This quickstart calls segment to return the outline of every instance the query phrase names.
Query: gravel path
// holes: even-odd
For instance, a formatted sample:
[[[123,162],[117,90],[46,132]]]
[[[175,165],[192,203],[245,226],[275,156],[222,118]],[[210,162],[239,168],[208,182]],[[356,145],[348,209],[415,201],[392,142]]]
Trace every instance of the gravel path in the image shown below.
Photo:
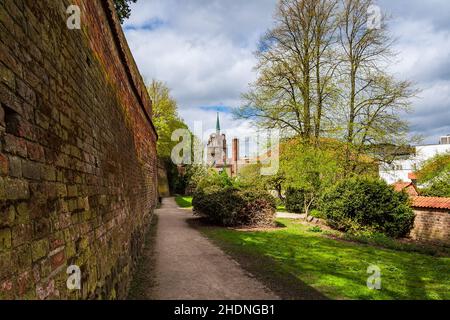
[[[279,299],[279,297],[272,292],[256,279],[245,271],[232,259],[221,250],[188,224],[188,219],[192,219],[191,211],[178,208],[173,198],[165,198],[161,208],[155,211],[158,216],[158,223],[154,251],[154,259],[155,285],[151,287],[150,297],[154,299],[187,299],[191,300],[202,299],[215,300],[219,299],[256,300]]]

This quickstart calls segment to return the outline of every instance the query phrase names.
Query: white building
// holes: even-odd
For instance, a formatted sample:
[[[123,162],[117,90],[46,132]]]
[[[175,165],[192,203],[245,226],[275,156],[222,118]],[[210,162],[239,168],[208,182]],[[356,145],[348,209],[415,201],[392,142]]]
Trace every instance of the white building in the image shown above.
[[[415,153],[408,158],[396,160],[389,164],[385,163],[380,165],[379,172],[380,177],[388,183],[391,184],[401,181],[406,182],[411,182],[409,175],[421,168],[422,164],[427,160],[439,154],[450,153],[450,134],[447,136],[441,137],[440,144],[415,146]]]

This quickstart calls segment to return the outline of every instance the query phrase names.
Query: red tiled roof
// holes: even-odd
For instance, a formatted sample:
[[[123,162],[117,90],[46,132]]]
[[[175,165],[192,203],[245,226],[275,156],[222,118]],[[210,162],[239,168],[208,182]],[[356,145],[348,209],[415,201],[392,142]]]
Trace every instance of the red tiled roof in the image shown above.
[[[413,203],[412,206],[418,208],[425,208],[442,209],[446,209],[450,210],[450,198],[436,197],[426,197],[419,196],[411,198]]]
[[[395,182],[397,183],[393,184],[395,191],[400,192],[404,189],[410,186],[412,184],[408,182]]]
[[[419,194],[414,184],[410,182],[400,182],[402,181],[398,182],[393,185],[395,190],[395,191],[400,192],[404,190],[407,191],[405,192],[411,196],[418,196]]]
[[[409,179],[413,180],[417,180],[417,174],[415,173],[409,173],[408,176]]]

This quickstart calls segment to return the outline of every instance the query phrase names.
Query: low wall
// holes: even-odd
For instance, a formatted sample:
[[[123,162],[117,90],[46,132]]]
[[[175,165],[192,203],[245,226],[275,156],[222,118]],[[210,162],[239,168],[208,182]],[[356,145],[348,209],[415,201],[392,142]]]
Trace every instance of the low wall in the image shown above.
[[[412,239],[448,245],[450,245],[450,211],[448,210],[433,209],[419,208],[413,208],[416,215],[415,220],[414,227],[410,235]]]

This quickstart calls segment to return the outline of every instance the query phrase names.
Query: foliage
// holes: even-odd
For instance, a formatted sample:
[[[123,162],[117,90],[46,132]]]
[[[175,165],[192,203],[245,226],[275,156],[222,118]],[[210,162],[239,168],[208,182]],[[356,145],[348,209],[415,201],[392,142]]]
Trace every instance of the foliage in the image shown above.
[[[114,3],[120,22],[123,23],[125,19],[129,18],[131,13],[130,7],[130,3],[135,3],[138,1],[136,0],[114,0]]]
[[[428,186],[421,192],[427,196],[450,197],[450,153],[445,154],[437,155],[425,162],[421,169],[417,173],[419,184]]]
[[[422,190],[422,195],[432,197],[450,197],[450,175],[448,174],[447,174],[445,179],[439,179],[435,181],[433,181],[429,187]]]
[[[177,129],[187,129],[187,126],[179,116],[178,111],[177,103],[171,95],[170,90],[164,83],[153,79],[152,82],[148,85],[147,90],[152,102],[152,120],[159,137],[157,147],[159,157],[170,158],[173,147],[179,142],[177,141],[172,141],[172,133]]]
[[[213,223],[218,225],[235,227],[240,226],[248,226],[252,227],[261,226],[273,226],[275,215],[275,199],[269,194],[263,191],[251,189],[245,189],[241,190],[232,186],[221,186],[217,184],[203,188],[197,188],[192,201],[195,214],[205,217]]]
[[[157,144],[157,149],[158,155],[164,162],[168,177],[170,190],[172,194],[184,194],[186,190],[190,187],[190,183],[193,172],[198,168],[188,165],[180,170],[180,168],[172,162],[171,155],[173,149],[180,141],[172,141],[172,133],[178,129],[188,129],[188,127],[180,117],[178,113],[177,103],[170,93],[170,89],[162,82],[153,79],[147,87],[147,90],[152,101],[152,120],[159,137]],[[191,135],[193,145],[196,137]]]
[[[206,171],[206,174],[202,175],[199,179],[197,183],[196,191],[204,189],[208,187],[215,186],[222,188],[230,187],[233,186],[233,181],[228,175],[225,170],[219,173],[215,170],[211,168]]]
[[[307,230],[314,233],[320,233],[324,231],[320,228],[322,227],[317,226],[313,226],[315,227],[311,227],[311,228]]]
[[[286,190],[285,195],[285,201],[286,209],[288,212],[297,213],[303,213],[305,210],[305,190],[303,189],[297,189],[290,187]]]
[[[403,299],[446,300],[450,299],[450,257],[435,256],[414,252],[408,252],[409,246],[405,244],[400,247],[391,249],[382,249],[379,245],[363,244],[331,238],[327,232],[318,233],[308,232],[310,226],[301,224],[294,220],[278,219],[278,221],[287,227],[263,232],[243,232],[220,228],[203,228],[202,232],[259,278],[263,279],[270,288],[275,290],[280,296],[293,299],[307,298],[319,298],[318,293],[330,299],[382,300]],[[382,271],[382,290],[372,290],[367,287],[367,267],[371,264],[376,264]],[[392,240],[398,244],[399,240]]]
[[[251,187],[259,189],[266,189],[268,186],[268,181],[267,177],[261,175],[261,166],[262,168],[261,162],[257,164],[249,164],[241,168],[239,172],[239,176],[238,183],[243,187]]]
[[[325,192],[321,200],[321,210],[325,216],[329,225],[335,229],[354,232],[360,230],[366,230],[385,233],[387,235],[393,237],[402,237],[408,235],[413,226],[415,216],[410,206],[410,201],[407,193],[394,191],[393,187],[378,179],[355,177],[339,182]]]
[[[416,93],[409,81],[399,81],[385,71],[388,63],[395,57],[392,49],[392,40],[387,29],[387,17],[383,16],[381,25],[375,28],[367,28],[368,13],[375,0],[280,0],[278,4],[273,25],[263,37],[256,55],[259,63],[255,66],[259,76],[251,86],[249,92],[243,94],[244,105],[234,111],[236,117],[253,121],[260,127],[271,129],[278,128],[287,136],[301,137],[304,142],[308,143],[325,137],[337,139],[349,145],[344,153],[346,165],[346,173],[353,172],[357,169],[352,162],[352,154],[362,155],[372,151],[370,156],[384,161],[384,153],[374,153],[374,146],[390,144],[403,145],[408,142],[408,124],[401,118],[401,114],[410,109],[410,100]]]

